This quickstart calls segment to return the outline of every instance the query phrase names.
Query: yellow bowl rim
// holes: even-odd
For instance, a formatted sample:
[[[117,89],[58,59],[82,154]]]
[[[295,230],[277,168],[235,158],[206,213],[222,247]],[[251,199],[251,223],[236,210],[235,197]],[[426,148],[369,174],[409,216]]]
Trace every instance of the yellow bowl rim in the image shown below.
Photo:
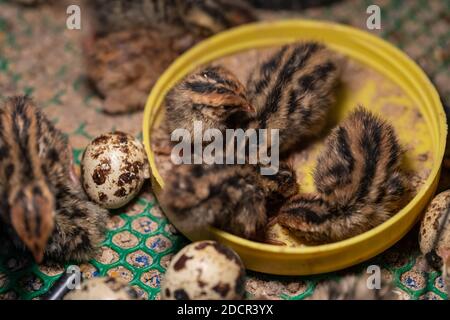
[[[156,168],[154,157],[150,145],[150,117],[158,97],[170,75],[172,70],[176,69],[180,66],[189,64],[193,55],[208,49],[213,43],[219,43],[225,39],[239,36],[240,33],[254,31],[265,28],[269,26],[273,28],[290,26],[297,28],[305,27],[330,28],[346,33],[352,33],[380,47],[387,48],[403,59],[408,66],[426,85],[425,89],[431,96],[430,104],[434,105],[444,113],[443,107],[438,94],[434,86],[419,66],[403,52],[388,42],[360,29],[327,21],[300,19],[288,19],[288,20],[268,22],[257,22],[233,28],[215,35],[199,43],[176,59],[166,70],[157,81],[150,94],[145,105],[143,127],[143,140],[152,171],[153,178],[161,187],[163,180]],[[435,164],[421,189],[408,204],[392,217],[380,225],[364,233],[348,239],[333,243],[314,246],[296,247],[283,247],[261,243],[242,238],[221,230],[210,228],[220,237],[240,246],[259,251],[292,255],[331,252],[345,247],[349,247],[368,239],[397,223],[410,213],[411,209],[415,207],[438,177],[440,170],[440,164],[444,156],[447,132],[447,122],[441,113],[438,117],[439,128],[435,129],[441,133],[437,140],[439,149],[434,160]]]

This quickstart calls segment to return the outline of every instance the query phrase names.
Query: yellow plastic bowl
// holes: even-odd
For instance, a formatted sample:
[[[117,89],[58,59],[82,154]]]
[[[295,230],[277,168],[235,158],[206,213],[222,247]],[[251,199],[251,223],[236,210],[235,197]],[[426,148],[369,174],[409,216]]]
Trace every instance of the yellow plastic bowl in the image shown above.
[[[391,80],[404,91],[410,100],[419,107],[429,134],[425,143],[427,151],[432,155],[431,172],[422,187],[408,205],[386,222],[367,232],[349,239],[335,243],[310,247],[283,247],[253,242],[213,228],[206,235],[186,234],[192,240],[207,238],[215,239],[231,247],[240,255],[248,269],[266,273],[286,275],[306,275],[334,271],[362,262],[386,250],[406,234],[415,223],[436,190],[442,160],[444,153],[447,131],[446,118],[436,90],[421,69],[403,53],[385,41],[368,33],[349,27],[325,22],[302,20],[290,20],[279,22],[257,23],[236,28],[217,35],[199,44],[178,58],[159,79],[149,96],[144,113],[143,136],[153,175],[153,186],[157,195],[164,186],[164,182],[157,169],[150,143],[151,130],[158,118],[161,105],[168,90],[177,82],[198,66],[240,51],[284,44],[298,40],[317,40],[374,70]],[[413,132],[408,135],[418,134]]]

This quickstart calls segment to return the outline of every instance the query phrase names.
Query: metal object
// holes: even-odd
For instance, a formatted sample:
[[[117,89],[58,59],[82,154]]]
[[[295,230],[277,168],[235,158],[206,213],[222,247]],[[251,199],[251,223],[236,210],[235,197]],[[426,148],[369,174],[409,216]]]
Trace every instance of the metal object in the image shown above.
[[[53,285],[46,294],[41,297],[44,300],[62,300],[65,295],[70,291],[77,288],[75,287],[76,282],[81,280],[80,274],[76,272],[71,272],[68,268],[62,275]]]

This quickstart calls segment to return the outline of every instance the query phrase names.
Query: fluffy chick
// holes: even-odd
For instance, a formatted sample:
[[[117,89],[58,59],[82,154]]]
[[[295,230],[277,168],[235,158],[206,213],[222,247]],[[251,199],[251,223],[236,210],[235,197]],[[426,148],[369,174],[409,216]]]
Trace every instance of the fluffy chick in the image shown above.
[[[254,127],[280,130],[280,153],[286,152],[309,137],[317,135],[325,126],[328,113],[335,101],[335,88],[338,83],[341,62],[339,62],[337,56],[323,45],[315,42],[305,42],[284,46],[272,56],[257,67],[251,74],[247,83],[247,94],[250,104],[256,108],[256,117],[250,126]]]
[[[236,25],[256,20],[251,10],[248,6],[237,0],[156,0],[129,1],[125,0],[94,0],[83,2],[88,12],[87,32],[84,41],[87,74],[99,94],[105,98],[103,109],[109,113],[123,113],[143,109],[148,95],[155,82],[162,73],[177,56],[197,42],[215,33]]]
[[[303,241],[307,244],[320,244],[334,242],[346,239],[372,229],[388,219],[405,204],[405,197],[408,193],[407,183],[404,175],[400,169],[402,151],[393,127],[361,107],[355,111],[333,131],[327,140],[324,151],[319,155],[314,175],[317,194],[298,195],[290,199],[281,209],[275,221],[291,230]]]
[[[95,33],[100,34],[136,28],[141,28],[152,29],[172,33],[173,31],[185,33],[191,32],[205,36],[208,36],[231,27],[257,20],[250,6],[238,0],[142,0],[138,1],[116,0],[90,0],[86,3],[90,10],[94,25]]]
[[[85,56],[88,77],[92,82],[99,94],[104,97],[103,108],[105,112],[113,114],[118,113],[130,112],[144,108],[146,100],[151,89],[160,75],[180,53],[173,41],[162,36],[159,32],[145,29],[133,29],[110,33],[97,39],[86,47]]]
[[[167,126],[170,132],[179,128],[183,128],[194,134],[194,121],[201,121],[203,130],[212,129],[217,129],[223,132],[227,128],[237,128],[242,127],[243,120],[248,118],[250,113],[253,112],[253,108],[246,98],[245,92],[245,88],[240,82],[228,69],[218,66],[209,66],[189,75],[180,82],[167,94],[165,102],[166,112],[166,120]]]
[[[450,296],[450,256],[449,256],[443,265],[442,277],[443,277],[446,290],[448,296]]]
[[[183,165],[175,167],[171,175],[167,177],[166,184],[160,200],[163,207],[176,217],[179,227],[184,231],[191,231],[203,229],[209,226],[213,226],[240,236],[251,239],[260,239],[267,224],[268,210],[272,200],[289,197],[297,192],[295,173],[289,165],[281,164],[277,174],[269,176],[259,174],[257,166],[249,165],[219,165]]]
[[[5,229],[13,243],[18,247],[31,252],[38,263],[45,259],[60,262],[72,260],[84,261],[90,258],[103,237],[107,211],[88,201],[81,188],[80,184],[74,183],[71,174],[71,156],[66,142],[63,136],[34,104],[31,99],[24,97],[14,97],[6,100],[5,104],[0,107],[0,174],[1,208],[0,215],[1,227]]]

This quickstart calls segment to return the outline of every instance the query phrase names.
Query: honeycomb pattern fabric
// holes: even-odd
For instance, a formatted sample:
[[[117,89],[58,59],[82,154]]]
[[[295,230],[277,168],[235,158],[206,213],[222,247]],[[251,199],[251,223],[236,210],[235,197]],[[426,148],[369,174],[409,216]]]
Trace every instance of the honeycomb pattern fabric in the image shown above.
[[[88,88],[83,70],[82,53],[79,45],[83,31],[65,29],[65,7],[45,5],[37,8],[22,8],[0,0],[0,99],[13,94],[22,93],[31,94],[51,120],[68,136],[78,166],[83,150],[91,139],[101,133],[118,129],[129,132],[140,138],[142,113],[110,117],[100,112],[101,100]],[[106,238],[97,257],[93,260],[80,266],[85,278],[109,274],[125,278],[145,299],[159,299],[159,287],[171,257],[188,241],[178,233],[162,214],[149,185],[145,185],[142,194],[126,208],[111,212]],[[413,231],[392,248],[372,260],[343,271],[316,276],[302,277],[282,277],[265,275],[249,272],[246,287],[248,297],[266,297],[272,299],[303,299],[312,294],[319,283],[327,279],[338,279],[348,273],[364,274],[367,266],[375,264],[380,266],[385,277],[392,279],[404,299],[447,299],[440,272],[429,270],[418,249],[417,240],[417,229]],[[403,1],[375,1],[382,8],[382,30],[372,31],[390,41],[402,49],[420,64],[436,85],[444,102],[448,105],[450,101],[449,53],[450,49],[450,1]],[[0,299],[37,299],[48,290],[64,271],[64,267],[39,266],[18,255],[10,248],[0,247]],[[374,1],[339,1],[330,7],[309,9],[299,13],[275,13],[261,12],[261,17],[268,20],[291,17],[301,17],[330,20],[365,28],[367,6]],[[450,187],[446,179],[442,179],[441,189]],[[444,178],[450,175],[444,170]]]

